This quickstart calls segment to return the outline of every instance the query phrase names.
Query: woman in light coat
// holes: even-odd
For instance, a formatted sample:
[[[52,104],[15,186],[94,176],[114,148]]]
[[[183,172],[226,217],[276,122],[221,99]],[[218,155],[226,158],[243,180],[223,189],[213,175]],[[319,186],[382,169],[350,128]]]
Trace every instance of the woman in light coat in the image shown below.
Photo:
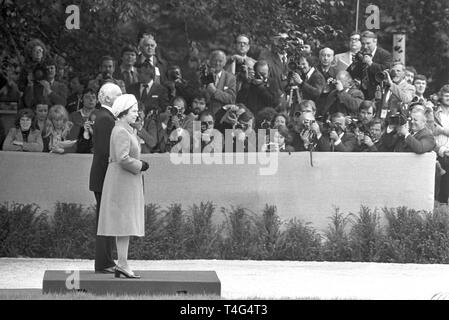
[[[138,116],[138,103],[134,95],[126,94],[117,98],[112,107],[112,111],[117,120],[111,134],[110,145],[110,157],[103,188],[100,209],[98,230],[97,234],[103,236],[116,236],[118,260],[115,272],[115,277],[122,275],[128,278],[139,278],[129,267],[127,259],[130,236],[144,237],[144,200],[142,172],[148,170],[148,163],[140,160],[140,143],[131,124],[135,123]]]

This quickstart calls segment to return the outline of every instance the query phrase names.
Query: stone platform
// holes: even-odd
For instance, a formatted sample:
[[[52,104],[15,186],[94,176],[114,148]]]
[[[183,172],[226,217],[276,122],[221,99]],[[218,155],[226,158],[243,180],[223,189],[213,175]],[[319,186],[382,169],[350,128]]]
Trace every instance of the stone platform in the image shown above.
[[[93,271],[77,270],[70,271],[58,270],[46,270],[44,274],[42,290],[43,294],[50,293],[64,293],[76,291],[94,294],[137,295],[175,295],[186,294],[191,295],[195,294],[214,295],[221,296],[221,283],[215,271],[163,271],[159,270],[149,271],[134,271],[134,273],[141,276],[141,279],[115,278],[113,274],[100,274]]]

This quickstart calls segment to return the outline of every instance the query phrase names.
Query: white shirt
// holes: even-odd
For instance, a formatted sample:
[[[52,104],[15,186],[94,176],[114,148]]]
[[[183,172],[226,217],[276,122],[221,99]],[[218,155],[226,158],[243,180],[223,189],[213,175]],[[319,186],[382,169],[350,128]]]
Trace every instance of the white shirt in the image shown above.
[[[224,70],[221,71],[215,75],[215,87],[217,87],[222,74],[222,71]]]
[[[449,137],[443,134],[440,134],[435,136],[436,146],[437,144],[438,150],[438,155],[443,156],[445,151],[449,151]],[[449,128],[449,114],[443,113],[445,112],[440,112],[440,114],[441,124],[443,128]]]

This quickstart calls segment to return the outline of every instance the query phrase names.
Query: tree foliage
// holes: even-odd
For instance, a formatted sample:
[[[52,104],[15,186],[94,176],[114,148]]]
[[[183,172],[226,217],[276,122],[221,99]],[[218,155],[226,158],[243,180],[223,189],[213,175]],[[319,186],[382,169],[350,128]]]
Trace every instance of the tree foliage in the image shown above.
[[[235,36],[241,33],[250,33],[254,47],[262,47],[268,44],[269,37],[276,33],[291,28],[307,34],[306,40],[317,47],[329,46],[340,52],[346,50],[347,36],[355,27],[355,1],[293,0],[229,0],[225,1],[211,0],[123,0],[37,0],[32,2],[21,0],[0,0],[2,15],[0,42],[5,45],[0,50],[8,50],[11,55],[23,54],[27,41],[33,38],[39,38],[47,44],[53,53],[66,57],[69,64],[77,70],[91,74],[96,71],[98,58],[106,53],[119,58],[120,48],[125,43],[137,43],[138,34],[147,31],[154,33],[167,59],[182,66],[192,42],[198,43],[203,57],[213,49],[221,49],[231,53]],[[392,34],[396,29],[404,29],[407,33],[407,63],[416,67],[420,73],[433,76],[435,86],[439,86],[448,81],[449,2],[445,0],[423,1],[405,0],[391,1],[381,0],[371,1],[361,0],[360,28],[364,28],[364,9],[370,2],[381,7],[381,19],[380,42],[386,49],[391,50]],[[69,30],[65,29],[66,7],[73,4],[79,6],[81,13],[81,30]]]

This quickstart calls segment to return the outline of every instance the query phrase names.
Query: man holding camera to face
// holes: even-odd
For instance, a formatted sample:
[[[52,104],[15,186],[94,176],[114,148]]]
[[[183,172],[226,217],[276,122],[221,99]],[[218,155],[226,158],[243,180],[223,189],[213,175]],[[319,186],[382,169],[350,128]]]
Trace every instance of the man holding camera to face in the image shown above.
[[[275,82],[269,77],[269,68],[268,63],[264,60],[259,60],[254,66],[255,76],[247,82],[243,84],[241,91],[237,94],[237,103],[243,103],[253,114],[257,114],[261,110],[268,107],[275,107],[278,105],[281,93]]]
[[[397,61],[390,70],[385,70],[377,74],[376,75],[376,80],[385,82],[385,90],[383,94],[382,107],[378,114],[383,120],[387,115],[387,111],[394,114],[406,108],[402,107],[410,103],[415,95],[416,88],[405,80],[405,66],[401,63]]]
[[[389,68],[392,62],[392,57],[390,53],[377,45],[377,35],[371,31],[364,31],[361,35],[362,50],[354,55],[354,60],[347,70],[355,80],[356,79],[360,82],[360,88],[364,94],[366,100],[374,100],[376,90],[379,83],[375,77],[376,74],[384,70]]]
[[[122,92],[122,94],[126,94],[126,89],[125,82],[122,80],[115,79],[113,76],[115,72],[116,63],[114,59],[110,56],[103,56],[100,61],[100,72],[95,79],[90,80],[87,86],[97,92],[105,83],[111,83],[115,84],[119,86]]]
[[[168,92],[169,100],[179,96],[183,97],[186,101],[187,105],[191,105],[192,101],[192,93],[198,89],[191,85],[191,83],[183,78],[182,72],[180,67],[176,65],[172,65],[168,67],[167,74],[167,80],[162,84],[167,88]]]
[[[400,152],[413,152],[417,154],[420,154],[432,151],[436,145],[435,139],[431,131],[426,126],[426,118],[424,106],[418,107],[415,105],[412,110],[408,119],[403,113],[399,112],[396,114],[392,115],[387,119],[388,125],[386,132],[383,137],[385,145],[389,151]]]
[[[256,60],[252,58],[247,55],[250,49],[250,41],[249,36],[244,34],[240,34],[236,39],[236,54],[232,55],[228,61],[225,70],[235,75],[236,79],[236,92],[238,93],[242,87],[243,84],[254,77],[254,67]]]

